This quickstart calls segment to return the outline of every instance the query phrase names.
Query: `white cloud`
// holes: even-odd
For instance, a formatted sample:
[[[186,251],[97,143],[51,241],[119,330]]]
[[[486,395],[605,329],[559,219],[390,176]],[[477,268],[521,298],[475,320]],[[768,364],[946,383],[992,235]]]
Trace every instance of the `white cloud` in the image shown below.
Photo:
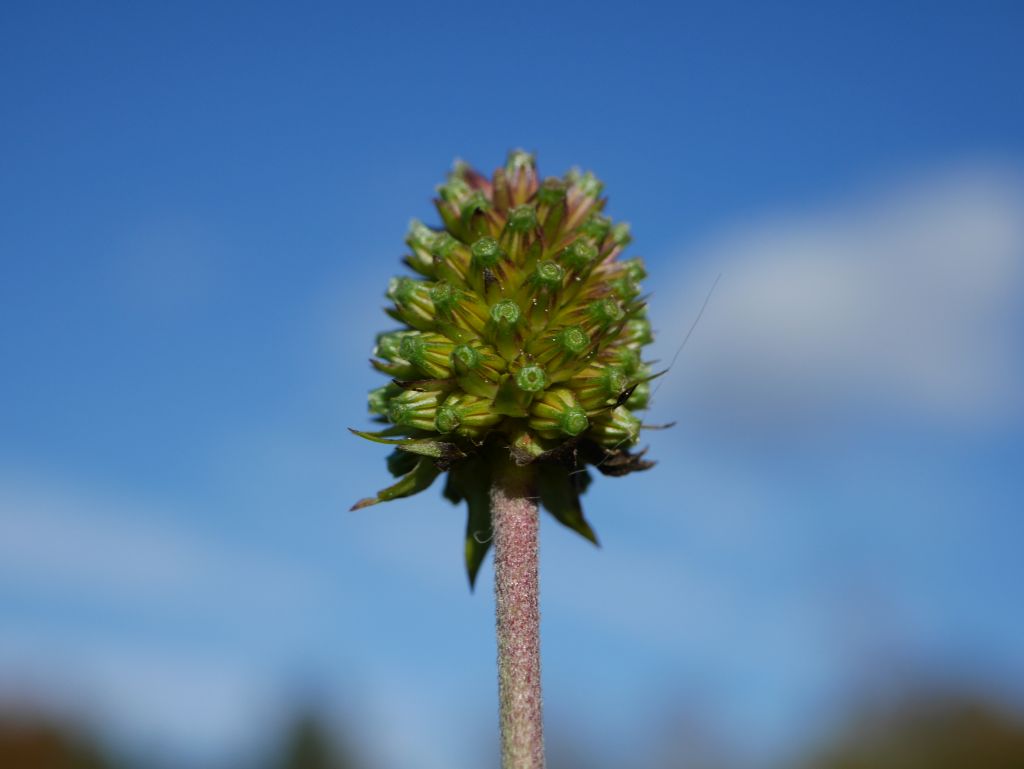
[[[295,609],[297,600],[307,607],[317,596],[316,576],[295,564],[190,531],[147,503],[63,487],[52,479],[46,483],[18,482],[0,475],[0,580],[15,584],[20,589],[38,590],[71,601],[126,606],[137,612],[151,606],[156,612],[222,613],[226,610],[247,613]]]
[[[156,746],[169,757],[189,764],[219,762],[254,748],[254,733],[287,712],[287,689],[297,675],[311,669],[326,692],[344,692],[353,672],[345,667],[363,644],[348,637],[356,628],[337,625],[337,616],[321,619],[325,609],[358,622],[373,615],[345,590],[331,566],[274,543],[264,549],[189,524],[197,512],[68,484],[57,478],[8,471],[0,471],[0,595],[17,595],[22,609],[0,615],[0,700],[84,720],[134,750]],[[427,702],[444,683],[418,679],[410,685],[391,675],[389,693],[399,697],[400,707],[373,692],[373,713],[353,712],[348,720],[360,736],[382,730],[381,721],[404,739],[388,743],[393,766],[424,766],[422,755],[451,756],[435,765],[457,766],[459,744],[440,745],[417,703]],[[465,708],[450,697],[435,716],[452,722],[465,721]],[[337,659],[337,668],[325,664],[324,659]],[[364,627],[359,634],[383,632]]]
[[[702,320],[659,395],[698,418],[722,419],[734,427],[795,425],[823,419],[876,417],[921,420],[942,426],[984,426],[1012,420],[1021,414],[1024,287],[1024,176],[991,168],[969,168],[884,189],[863,199],[796,216],[778,217],[725,233],[686,259],[689,265],[667,320],[659,319],[663,357],[670,358],[716,274],[723,276]],[[666,301],[663,293],[652,303],[655,310]]]

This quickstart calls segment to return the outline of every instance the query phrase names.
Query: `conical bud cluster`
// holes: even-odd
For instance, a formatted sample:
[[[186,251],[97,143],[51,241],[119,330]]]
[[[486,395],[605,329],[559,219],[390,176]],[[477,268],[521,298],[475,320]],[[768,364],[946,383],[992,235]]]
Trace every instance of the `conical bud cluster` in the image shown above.
[[[489,466],[495,451],[510,450],[519,464],[537,463],[541,501],[558,519],[594,541],[578,500],[589,479],[584,466],[589,463],[608,475],[621,475],[651,465],[628,450],[638,442],[641,423],[634,413],[647,407],[652,373],[641,352],[652,339],[640,284],[647,274],[640,258],[619,258],[630,240],[629,227],[604,216],[603,184],[590,173],[573,172],[540,180],[532,154],[516,150],[490,178],[458,163],[434,200],[442,223],[437,229],[413,220],[406,239],[409,251],[404,261],[414,274],[392,279],[387,290],[388,313],[401,327],[378,336],[372,365],[391,381],[370,394],[370,411],[390,426],[379,432],[358,435],[398,446],[390,464],[399,481],[356,507],[417,493],[447,470],[446,496],[454,501],[468,500],[470,512],[465,554],[471,582],[488,546],[490,523],[488,504]]]

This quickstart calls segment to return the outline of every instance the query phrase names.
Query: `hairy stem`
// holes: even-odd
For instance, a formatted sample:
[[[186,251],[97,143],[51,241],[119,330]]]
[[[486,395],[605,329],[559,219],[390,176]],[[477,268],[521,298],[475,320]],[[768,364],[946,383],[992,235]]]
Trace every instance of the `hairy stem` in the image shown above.
[[[497,623],[500,716],[503,769],[543,769],[545,762],[544,754],[540,670],[538,567],[538,509],[532,468],[518,466],[505,457],[494,468],[491,498],[494,539],[495,586]]]

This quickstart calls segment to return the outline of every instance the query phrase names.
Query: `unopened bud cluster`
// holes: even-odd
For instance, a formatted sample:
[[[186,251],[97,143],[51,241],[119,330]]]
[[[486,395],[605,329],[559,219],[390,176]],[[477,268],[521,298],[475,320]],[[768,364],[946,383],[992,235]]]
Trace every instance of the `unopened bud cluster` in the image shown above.
[[[439,189],[437,207],[445,227],[436,230],[414,220],[406,240],[411,252],[404,261],[420,276],[393,278],[386,294],[393,304],[387,311],[406,328],[379,335],[373,365],[396,381],[371,394],[371,410],[400,427],[481,441],[494,429],[523,443],[526,430],[539,446],[585,434],[610,449],[634,444],[638,436],[638,422],[630,411],[647,406],[649,368],[641,361],[640,349],[652,339],[639,286],[646,273],[641,260],[617,258],[630,239],[627,225],[615,225],[603,215],[602,184],[591,174],[572,173],[540,182],[531,155],[516,151],[490,181],[461,165]]]
[[[433,228],[413,220],[406,241],[409,251],[404,260],[415,275],[393,278],[387,290],[388,312],[402,327],[379,335],[371,364],[391,381],[370,394],[370,411],[392,425],[386,435],[449,442],[461,457],[474,457],[492,437],[511,449],[520,463],[546,459],[567,442],[590,448],[582,453],[595,465],[603,456],[620,458],[638,441],[640,421],[633,413],[647,407],[651,372],[641,353],[652,338],[640,285],[646,274],[642,260],[619,258],[631,238],[627,224],[616,224],[604,215],[603,185],[592,174],[575,172],[540,180],[531,154],[515,150],[490,179],[459,163],[439,190],[435,203],[443,226]],[[447,451],[444,469],[451,467],[452,450]],[[643,469],[647,464],[634,461],[629,469]]]

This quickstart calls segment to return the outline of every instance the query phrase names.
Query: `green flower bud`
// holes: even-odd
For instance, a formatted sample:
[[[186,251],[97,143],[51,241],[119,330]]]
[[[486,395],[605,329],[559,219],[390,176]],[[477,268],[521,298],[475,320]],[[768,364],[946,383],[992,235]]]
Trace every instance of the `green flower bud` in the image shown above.
[[[566,197],[566,187],[562,180],[552,177],[545,179],[538,192],[538,202],[544,206],[554,206],[564,201]]]
[[[390,362],[403,361],[400,354],[401,342],[403,338],[413,332],[406,330],[383,332],[377,335],[376,344],[373,350],[373,355]]]
[[[392,380],[368,395],[370,415],[391,423],[383,432],[359,434],[399,446],[388,462],[398,482],[358,506],[416,493],[441,473],[451,471],[445,488],[449,498],[470,500],[479,521],[490,472],[487,465],[503,452],[511,451],[518,463],[544,463],[537,477],[539,498],[561,520],[592,539],[593,533],[580,515],[577,483],[587,462],[599,462],[608,474],[621,474],[650,466],[627,449],[638,440],[640,421],[631,411],[646,407],[650,399],[649,369],[642,361],[642,348],[653,340],[639,286],[646,275],[642,260],[619,258],[630,239],[629,227],[606,218],[602,184],[593,174],[576,171],[540,182],[533,155],[518,149],[489,178],[461,163],[439,188],[434,202],[441,220],[437,229],[413,219],[408,230],[406,263],[417,277],[398,277],[389,283],[387,312],[402,328],[378,335],[371,365]],[[466,549],[471,572],[480,564],[484,545],[473,539]]]
[[[569,380],[569,385],[575,393],[582,406],[589,410],[595,410],[615,403],[621,394],[627,390],[630,380],[622,370],[614,366],[595,366],[585,370],[578,375]]]
[[[547,385],[548,380],[544,371],[541,367],[534,365],[528,365],[520,369],[516,374],[515,380],[519,389],[529,393],[535,393],[544,389]]]
[[[609,449],[633,446],[639,439],[641,423],[627,408],[621,406],[611,410],[601,412],[591,418],[591,432],[597,442]]]
[[[488,428],[499,423],[503,417],[493,411],[491,398],[481,397],[460,393],[454,393],[446,399],[437,412],[436,423],[437,430],[442,433],[456,432],[460,435],[471,438],[481,437],[486,434]]]
[[[592,239],[596,243],[600,244],[608,234],[611,228],[611,220],[599,214],[593,214],[580,228],[581,232]]]
[[[453,175],[443,185],[439,185],[437,190],[442,200],[449,202],[459,203],[472,193],[470,186],[461,178]]]
[[[649,321],[644,317],[628,319],[624,325],[620,338],[622,343],[633,347],[641,347],[653,342],[653,336],[651,327]]]
[[[602,329],[606,328],[624,318],[624,313],[618,302],[610,298],[604,298],[596,301],[587,308],[588,315],[593,324]]]
[[[575,241],[563,250],[559,255],[560,261],[568,267],[578,273],[584,273],[590,270],[597,260],[598,255],[597,248],[584,240],[580,239]]]
[[[503,300],[493,305],[490,310],[490,315],[493,322],[501,329],[510,329],[515,327],[519,323],[521,316],[521,312],[519,307],[513,300]]]
[[[546,438],[555,438],[559,436],[575,437],[585,432],[589,426],[587,414],[577,401],[572,391],[566,388],[555,388],[546,392],[532,403],[529,422],[530,427]]]
[[[472,256],[474,264],[481,268],[494,268],[504,257],[504,253],[497,241],[490,237],[485,236],[475,241],[471,248]]]
[[[598,178],[588,171],[576,180],[574,186],[579,193],[585,197],[594,198],[598,198],[603,190],[603,184]]]
[[[401,357],[408,361],[426,376],[432,378],[439,379],[448,378],[451,374],[450,364],[452,351],[454,346],[450,340],[438,334],[426,333],[408,334],[402,338],[400,348]]]
[[[620,248],[626,246],[632,239],[629,223],[624,222],[613,226],[611,232],[612,242]]]
[[[435,391],[426,391],[406,390],[397,395],[390,400],[388,412],[388,419],[397,426],[420,430],[434,430],[437,410],[442,393]]]
[[[451,354],[451,358],[453,367],[458,374],[463,375],[468,373],[476,369],[481,365],[482,357],[480,353],[472,347],[466,344],[462,344],[455,347]]]
[[[624,405],[631,411],[648,409],[651,395],[651,388],[649,382],[644,381],[637,384],[631,395]]]
[[[459,290],[447,282],[439,282],[430,289],[430,299],[439,316],[449,317],[459,302],[460,296]]]
[[[405,277],[391,279],[387,295],[395,304],[394,316],[415,328],[425,330],[433,328],[435,317],[433,305],[430,299],[430,289],[427,283]]]
[[[562,286],[564,279],[565,272],[561,266],[555,262],[550,260],[543,260],[537,264],[534,272],[533,279],[534,284],[539,288],[543,290],[550,291],[556,290]]]
[[[511,231],[523,233],[535,229],[538,223],[536,211],[533,206],[527,205],[521,205],[509,210],[508,227]]]
[[[368,406],[371,413],[381,416],[387,416],[390,399],[401,390],[394,385],[390,384],[370,391],[368,398]]]

